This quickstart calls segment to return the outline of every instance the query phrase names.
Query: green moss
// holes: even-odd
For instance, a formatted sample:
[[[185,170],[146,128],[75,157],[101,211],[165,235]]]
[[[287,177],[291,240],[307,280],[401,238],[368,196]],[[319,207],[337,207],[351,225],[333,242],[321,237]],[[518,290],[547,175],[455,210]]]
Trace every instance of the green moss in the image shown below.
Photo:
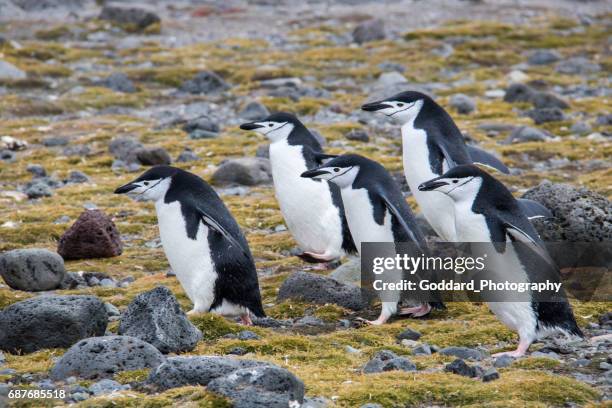
[[[48,29],[42,29],[35,32],[35,37],[41,40],[57,40],[62,37],[67,36],[71,34],[71,30],[67,26],[63,25],[59,25]]]
[[[124,371],[114,375],[114,379],[119,382],[123,384],[142,382],[148,378],[150,371],[149,369],[144,369],[140,370]]]
[[[236,333],[242,330],[238,324],[232,323],[223,317],[212,313],[204,313],[202,314],[194,315],[190,316],[190,320],[198,329],[202,331],[204,340],[213,340],[231,333]]]
[[[513,368],[530,369],[552,369],[557,367],[561,364],[560,361],[551,358],[541,357],[532,357],[528,358],[524,358],[513,362],[512,366]]]
[[[205,408],[230,408],[229,400],[205,391],[200,387],[179,387],[157,395],[147,395],[131,391],[127,392],[123,392],[121,396],[91,398],[76,405],[78,408],[163,408],[171,406],[195,406]]]

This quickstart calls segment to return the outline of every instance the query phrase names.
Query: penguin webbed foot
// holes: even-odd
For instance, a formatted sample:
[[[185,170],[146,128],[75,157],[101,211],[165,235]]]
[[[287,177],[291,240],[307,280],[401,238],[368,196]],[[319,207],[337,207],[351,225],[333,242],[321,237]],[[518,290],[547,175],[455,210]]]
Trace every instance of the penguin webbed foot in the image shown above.
[[[356,318],[357,321],[364,324],[365,325],[372,325],[376,326],[383,325],[388,319],[388,317],[380,316],[375,320],[369,320],[359,317]]]
[[[425,303],[418,306],[401,308],[398,314],[399,315],[401,316],[410,315],[413,317],[422,317],[428,315],[432,309],[432,307],[427,303]]]
[[[304,252],[296,256],[309,263],[328,263],[336,259],[336,258],[325,253],[321,254],[319,254],[311,252]]]
[[[512,351],[496,353],[491,356],[493,357],[508,356],[516,358],[523,357],[531,344],[531,342],[524,341],[520,341],[518,346],[516,350]]]
[[[251,319],[249,314],[245,314],[245,315],[240,316],[241,321],[243,325],[248,326],[253,326],[253,323]]]

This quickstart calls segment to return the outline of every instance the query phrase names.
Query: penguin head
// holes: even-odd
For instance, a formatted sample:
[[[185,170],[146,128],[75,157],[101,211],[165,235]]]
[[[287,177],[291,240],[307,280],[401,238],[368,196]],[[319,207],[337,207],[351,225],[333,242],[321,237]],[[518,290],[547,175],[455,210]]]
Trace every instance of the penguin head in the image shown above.
[[[420,92],[414,91],[407,91],[395,95],[380,101],[365,104],[360,108],[365,111],[381,113],[393,119],[401,125],[413,121],[418,115],[424,104],[432,101],[430,97]]]
[[[351,186],[357,177],[361,167],[365,164],[367,159],[361,156],[353,154],[346,154],[325,162],[324,164],[317,168],[309,170],[301,174],[301,177],[306,178],[310,178],[316,180],[325,180],[334,184],[341,188],[343,188]]]
[[[169,166],[156,166],[151,168],[134,180],[124,185],[117,188],[114,192],[116,194],[125,194],[140,201],[156,201],[164,198],[171,184],[172,177],[179,172],[179,169]]]
[[[466,200],[473,201],[480,190],[484,179],[490,177],[488,174],[474,165],[460,165],[451,169],[441,176],[423,183],[418,187],[419,191],[435,191],[443,193],[449,196],[455,201],[461,201]]]
[[[297,117],[292,114],[284,112],[279,112],[273,114],[262,120],[243,124],[239,127],[244,130],[252,130],[267,137],[271,142],[275,142],[286,139],[291,133],[296,126],[303,126]]]

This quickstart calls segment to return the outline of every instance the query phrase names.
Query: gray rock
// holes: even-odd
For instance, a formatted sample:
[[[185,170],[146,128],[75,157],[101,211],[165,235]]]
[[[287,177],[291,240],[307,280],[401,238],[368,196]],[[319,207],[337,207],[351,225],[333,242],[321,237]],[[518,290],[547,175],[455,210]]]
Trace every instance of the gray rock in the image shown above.
[[[489,368],[489,369],[485,371],[482,377],[483,382],[489,382],[500,378],[499,372],[494,368]]]
[[[97,84],[106,87],[115,91],[127,93],[133,93],[137,90],[133,83],[125,73],[115,72]]]
[[[602,67],[598,64],[593,62],[586,58],[582,57],[575,57],[569,59],[560,61],[556,64],[555,69],[558,73],[566,74],[571,75],[585,75],[600,72]]]
[[[323,397],[305,397],[303,403],[300,408],[325,408],[333,406],[327,398]]]
[[[32,174],[34,178],[39,177],[46,177],[47,173],[43,166],[38,164],[31,164],[27,165],[26,170]]]
[[[0,80],[14,80],[24,79],[28,76],[26,73],[12,64],[6,61],[0,60]]]
[[[6,149],[2,149],[4,150],[0,150],[0,160],[11,163],[15,161],[16,159],[16,155],[13,151]]]
[[[181,86],[179,90],[193,94],[208,94],[220,92],[230,88],[230,87],[220,76],[213,72],[209,71],[204,71],[199,73],[191,79],[186,81]]]
[[[90,147],[86,145],[71,145],[73,146],[68,146],[63,149],[62,153],[63,155],[68,157],[72,156],[76,156],[83,157],[89,155],[91,151]]]
[[[196,129],[190,133],[189,134],[189,138],[194,140],[207,139],[213,139],[219,136],[219,133],[217,133],[210,131],[200,129]]]
[[[3,310],[0,314],[0,349],[15,353],[19,352],[28,353],[47,348],[65,348],[84,338],[103,334],[107,328],[108,319],[104,304],[101,300],[93,296],[81,296],[73,295],[57,296],[53,295],[36,297],[12,304]]]
[[[467,359],[481,361],[484,357],[481,351],[475,349],[464,347],[460,347],[450,346],[452,347],[447,347],[440,350],[439,353],[443,355],[454,356],[460,359]]]
[[[426,344],[423,344],[419,345],[412,349],[412,355],[430,355],[432,354],[432,350],[430,345],[425,343]]]
[[[395,353],[387,350],[382,350],[375,355],[362,369],[363,373],[367,374],[398,370],[403,371],[416,371],[416,365],[406,358],[397,356]]]
[[[584,122],[578,122],[573,124],[570,128],[570,130],[573,134],[584,135],[588,134],[592,132],[592,128],[588,123]]]
[[[86,183],[90,181],[89,177],[84,173],[78,170],[74,170],[69,173],[68,179],[65,179],[66,183],[70,183],[77,184]]]
[[[148,148],[145,147],[138,149],[134,152],[139,163],[143,165],[148,165],[152,166],[157,165],[167,165],[171,164],[172,160],[170,155],[167,150],[161,147],[152,147]]]
[[[380,75],[375,85],[379,88],[387,88],[401,84],[407,84],[408,80],[401,74],[397,72],[394,71],[390,72],[385,72]]]
[[[396,338],[400,341],[405,339],[410,340],[414,340],[414,341],[418,340],[421,336],[421,333],[412,329],[408,328],[407,328],[398,334]]]
[[[536,91],[527,85],[519,83],[513,83],[507,88],[505,93],[504,100],[506,102],[512,103],[517,102],[530,102],[533,96]]]
[[[71,272],[66,272],[65,276],[60,285],[60,289],[73,289],[78,287],[79,285],[84,287],[87,286],[87,282],[82,276],[77,273]]]
[[[108,20],[114,23],[136,27],[141,30],[153,24],[162,22],[161,21],[160,17],[152,11],[146,8],[115,3],[111,3],[104,6],[98,18],[102,20]]]
[[[50,372],[50,378],[57,382],[71,376],[87,379],[110,378],[117,372],[151,368],[155,368],[165,361],[164,357],[154,346],[135,338],[127,336],[105,336],[101,337],[92,337],[82,340],[74,345],[59,359]]]
[[[507,144],[540,141],[545,141],[549,139],[549,135],[544,131],[532,127],[526,126],[522,126],[514,129],[509,136],[505,139],[503,143]]]
[[[65,137],[57,136],[51,136],[43,139],[42,142],[44,146],[49,147],[65,146],[69,144],[69,139]]]
[[[4,280],[11,288],[26,291],[44,291],[58,288],[63,279],[65,274],[64,261],[61,256],[54,252],[49,251],[45,249],[17,249],[3,253],[0,257],[0,274]]]
[[[375,403],[367,403],[363,405],[362,404],[360,408],[383,408],[383,406],[379,404]]]
[[[237,338],[240,340],[256,340],[260,339],[259,335],[249,330],[243,330],[237,334]]]
[[[527,116],[533,119],[536,124],[540,124],[550,122],[561,121],[565,119],[565,116],[560,108],[547,108],[543,109],[535,109],[527,112]]]
[[[240,356],[244,355],[248,353],[248,351],[246,348],[242,347],[234,347],[228,351],[227,354],[232,355],[236,355]]]
[[[35,199],[45,197],[50,197],[53,193],[51,188],[48,184],[43,181],[35,180],[34,182],[28,183],[24,189],[24,193],[31,199]]]
[[[473,367],[465,363],[462,359],[458,358],[451,363],[446,365],[444,370],[458,375],[469,377],[476,377],[478,374],[477,370]]]
[[[334,279],[343,283],[353,285],[359,285],[361,280],[361,263],[360,258],[356,257],[350,257],[347,262],[342,264],[334,270],[333,270],[329,276]]]
[[[317,304],[333,303],[354,310],[361,310],[368,304],[362,297],[360,288],[352,285],[347,285],[334,279],[328,277],[306,272],[295,272],[284,281],[278,293],[278,300],[281,301],[288,299],[299,299]]]
[[[546,65],[551,64],[558,61],[562,58],[561,56],[557,51],[549,49],[539,49],[531,53],[528,58],[528,63],[532,65]]]
[[[164,286],[159,286],[152,290],[139,294],[128,306],[127,310],[122,315],[118,333],[140,339],[153,345],[163,353],[191,351],[202,337],[202,333],[188,320],[172,292]]]
[[[94,396],[98,396],[112,393],[116,391],[126,390],[132,388],[128,385],[123,385],[116,381],[109,379],[103,379],[97,382],[96,382],[89,387],[89,392],[91,392]]]
[[[218,123],[209,117],[205,116],[201,116],[188,121],[182,128],[186,132],[190,134],[197,130],[206,131],[212,133],[217,133],[220,131],[220,127]],[[191,137],[192,139],[196,139],[201,137]]]
[[[113,139],[112,139],[109,145],[109,152],[117,159],[126,162],[126,163],[135,162],[136,160],[135,152],[140,149],[144,147],[141,143],[134,138],[130,137],[118,137]]]
[[[269,110],[261,102],[254,101],[247,104],[245,108],[239,113],[239,116],[244,119],[250,121],[254,121],[263,119],[270,115]]]
[[[493,364],[494,367],[499,368],[503,368],[507,367],[511,365],[515,359],[515,358],[512,357],[507,355],[503,355],[501,356],[496,358]]]
[[[345,136],[348,140],[351,140],[365,142],[369,142],[369,137],[365,130],[361,129],[352,129],[352,130],[348,132]]]
[[[113,317],[120,316],[121,314],[118,308],[116,307],[112,304],[108,302],[105,302],[104,304],[106,312],[109,317]]]
[[[532,96],[531,101],[536,109],[542,109],[555,108],[566,109],[570,107],[567,102],[556,95],[548,92],[535,92]]]
[[[208,385],[210,381],[216,378],[227,375],[237,370],[245,368],[250,368],[268,365],[268,363],[249,360],[240,360],[228,357],[208,356],[179,356],[177,357],[170,357],[164,362],[151,371],[146,383],[161,391],[173,388],[191,385],[199,385],[204,386]]]
[[[460,114],[468,114],[472,112],[476,109],[476,104],[474,100],[470,97],[464,94],[455,94],[451,96],[448,104]]]
[[[371,20],[365,21],[357,25],[353,31],[352,34],[353,41],[359,44],[372,41],[381,40],[386,38],[385,26],[383,21],[379,19],[373,19]]]
[[[214,393],[222,395],[230,399],[234,408],[250,408],[254,407],[283,408],[290,406],[300,406],[304,398],[304,383],[289,371],[279,367],[268,365],[241,369],[223,377],[219,377],[209,382],[207,390]]]
[[[600,126],[612,126],[612,113],[610,114],[602,114],[598,115],[596,120],[596,124]]]
[[[219,167],[214,173],[212,177],[213,184],[222,186],[234,184],[252,186],[262,184],[266,184],[271,182],[271,167],[268,159],[260,158],[244,157],[246,158],[231,159],[223,161]]]
[[[561,241],[578,242],[599,242],[612,240],[612,204],[606,197],[584,188],[579,188],[566,184],[554,184],[546,181],[526,192],[522,197],[535,200],[551,210],[554,215],[554,219],[537,219],[532,221],[544,242],[557,242]]]
[[[176,162],[186,162],[197,161],[201,160],[199,156],[189,148],[185,148],[179,155],[176,160]]]

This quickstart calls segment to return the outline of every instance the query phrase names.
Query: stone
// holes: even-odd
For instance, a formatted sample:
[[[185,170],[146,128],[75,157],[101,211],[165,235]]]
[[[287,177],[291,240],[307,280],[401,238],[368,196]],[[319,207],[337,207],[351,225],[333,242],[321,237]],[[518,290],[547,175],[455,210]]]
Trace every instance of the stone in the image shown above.
[[[100,299],[94,296],[72,295],[52,295],[32,298],[12,304],[0,312],[0,349],[15,353],[30,353],[41,349],[69,347],[81,339],[104,334],[108,323],[108,319],[104,304]]]
[[[109,145],[109,152],[117,159],[127,163],[132,163],[137,161],[136,156],[136,151],[144,147],[141,143],[134,138],[128,137],[119,137],[112,139]]]
[[[575,122],[570,128],[570,130],[573,134],[584,135],[588,134],[592,132],[592,128],[588,123],[584,122]]]
[[[245,158],[231,159],[223,161],[219,167],[214,173],[212,177],[212,183],[221,186],[234,184],[252,186],[262,184],[266,184],[271,182],[271,168],[269,159],[246,157]]]
[[[468,365],[462,359],[458,358],[451,363],[446,365],[444,369],[446,372],[450,372],[459,375],[469,377],[477,377],[477,372],[475,368]]]
[[[216,133],[220,132],[220,127],[218,123],[209,117],[205,116],[201,116],[188,121],[188,122],[183,125],[182,129],[186,132],[190,134],[197,130],[201,130]]]
[[[240,340],[256,340],[260,339],[259,335],[249,330],[243,330],[237,334],[237,338]]]
[[[329,277],[346,284],[353,285],[360,285],[361,277],[361,263],[360,258],[356,257],[349,257],[348,261],[342,264],[330,273]]]
[[[246,348],[242,347],[234,347],[228,351],[227,354],[240,356],[244,355],[248,353],[248,351]]]
[[[301,406],[304,398],[304,383],[288,370],[276,366],[268,365],[240,369],[228,375],[214,379],[208,383],[207,391],[222,395],[230,399],[233,408],[265,407],[270,408],[284,408],[294,406]]]
[[[117,24],[126,25],[142,30],[153,24],[162,22],[161,21],[160,17],[152,11],[145,8],[131,5],[127,5],[115,3],[107,3],[103,8],[98,18],[101,20],[107,20]]]
[[[36,199],[44,197],[49,197],[53,195],[52,189],[48,184],[43,181],[35,180],[35,181],[28,183],[24,189],[24,193],[31,199]]]
[[[601,66],[598,64],[593,62],[586,58],[582,57],[574,57],[566,60],[562,60],[557,63],[554,69],[559,73],[570,75],[584,75],[596,73],[601,71]]]
[[[514,362],[515,358],[511,356],[507,355],[503,355],[501,356],[496,358],[493,364],[494,367],[499,368],[503,368],[508,367]]]
[[[560,108],[546,108],[544,109],[535,109],[527,112],[527,116],[533,119],[535,123],[539,125],[539,124],[564,120],[565,116]]]
[[[375,354],[373,358],[363,367],[362,371],[366,374],[377,373],[385,371],[392,371],[396,370],[405,371],[416,371],[416,365],[406,358],[397,356],[395,353],[387,350],[382,350]]]
[[[400,341],[405,339],[412,340],[416,341],[416,340],[420,339],[421,335],[419,332],[409,328],[405,328],[402,332],[398,334],[396,338]]]
[[[73,146],[68,146],[63,149],[62,154],[65,156],[69,157],[73,156],[84,157],[90,154],[91,150],[89,146],[85,145],[71,145]]]
[[[85,183],[89,182],[90,180],[88,176],[84,173],[78,170],[74,170],[69,173],[68,179],[65,180],[66,183],[78,184]]]
[[[529,55],[528,59],[528,63],[532,65],[548,65],[553,63],[559,61],[562,57],[557,51],[549,49],[539,49],[534,51]]]
[[[43,166],[42,166],[38,164],[31,164],[27,165],[26,170],[32,174],[34,178],[39,177],[43,177],[47,176],[47,173]]]
[[[191,79],[184,82],[180,87],[181,91],[193,94],[206,94],[217,93],[229,89],[230,87],[220,76],[213,72],[209,71],[204,71],[197,74]]]
[[[439,353],[443,355],[454,356],[460,359],[467,359],[481,361],[484,357],[482,352],[478,350],[466,347],[462,347],[450,346],[452,347],[447,347],[440,350]]]
[[[47,147],[53,147],[64,146],[68,145],[69,141],[69,139],[65,137],[57,136],[49,136],[51,137],[47,137],[42,140],[43,145]]]
[[[16,159],[16,155],[13,151],[6,149],[2,149],[4,150],[0,150],[0,160],[10,163],[14,162]]]
[[[401,84],[407,84],[408,80],[401,74],[397,72],[394,71],[390,72],[385,72],[380,75],[377,81],[376,86],[380,88],[387,88]]]
[[[277,298],[279,302],[288,299],[298,299],[317,304],[323,304],[332,303],[353,310],[359,310],[364,308],[368,304],[362,297],[360,288],[352,285],[348,285],[328,277],[306,272],[295,272],[284,281],[279,290]]]
[[[348,140],[351,140],[365,142],[369,142],[370,139],[367,133],[362,129],[352,129],[352,130],[348,132],[345,136]]]
[[[517,143],[532,142],[536,141],[537,142],[545,141],[550,138],[548,134],[544,131],[533,127],[527,126],[521,126],[514,129],[510,134],[502,143],[508,144]]]
[[[500,378],[500,375],[498,371],[494,368],[490,368],[486,370],[482,376],[483,383],[484,382],[489,382]]]
[[[153,345],[164,354],[190,351],[194,349],[198,341],[202,338],[202,334],[189,320],[181,309],[173,293],[166,286],[159,286],[152,290],[139,294],[128,306],[122,315],[118,333],[140,339]]]
[[[25,79],[27,76],[26,72],[18,68],[12,64],[8,62],[0,60],[0,80],[16,80]]]
[[[61,256],[56,253],[43,249],[28,248],[30,249],[18,249],[5,252],[0,256],[0,274],[8,286],[16,290],[31,291],[43,291],[55,289],[59,287],[65,275],[64,261]]]
[[[128,385],[124,385],[116,381],[109,379],[103,379],[97,382],[96,382],[89,387],[89,392],[91,392],[94,396],[98,396],[112,393],[117,391],[126,390],[132,388]]]
[[[472,112],[476,109],[476,104],[474,100],[470,97],[464,94],[455,94],[450,97],[449,104],[458,114],[468,114]]]
[[[536,109],[542,109],[555,108],[566,109],[570,107],[567,102],[556,95],[548,92],[535,92],[532,96],[531,101]]]
[[[506,90],[504,97],[504,101],[509,103],[520,102],[531,102],[535,90],[527,85],[520,83],[512,83]]]
[[[117,372],[145,369],[154,369],[164,362],[165,358],[154,346],[135,338],[127,336],[103,336],[101,337],[92,337],[82,340],[71,347],[65,353],[55,364],[50,372],[50,378],[55,381],[59,381],[74,376],[85,379],[112,378]]]
[[[168,358],[161,364],[151,371],[145,383],[161,391],[173,388],[191,385],[196,386],[196,385],[205,386],[213,379],[230,374],[240,369],[268,365],[268,363],[249,360],[241,360],[228,357],[210,356],[178,356]]]
[[[379,19],[372,19],[363,22],[357,25],[353,31],[352,34],[353,41],[359,44],[361,44],[372,41],[381,40],[386,39],[386,34],[385,30],[384,21]]]
[[[261,102],[254,101],[247,104],[244,108],[239,114],[240,118],[250,121],[254,121],[261,120],[265,118],[270,115],[269,111]]]
[[[417,346],[412,349],[412,355],[431,355],[432,351],[431,346],[425,343]]]
[[[139,163],[143,165],[153,166],[158,165],[167,165],[171,164],[172,160],[170,155],[167,150],[161,147],[145,147],[138,149],[134,152]]]
[[[58,245],[58,253],[65,259],[83,259],[112,257],[121,255],[123,247],[119,232],[110,217],[100,210],[85,210],[80,215],[73,225],[61,236]]]
[[[189,148],[185,148],[179,155],[176,159],[176,162],[185,162],[198,161],[202,159],[194,152]]]
[[[137,90],[133,83],[125,73],[115,72],[103,80],[99,82],[99,85],[106,87],[115,91],[126,93],[133,93],[137,91]]]
[[[554,218],[550,219],[540,219],[532,220],[543,241],[548,242],[558,242],[562,241],[577,242],[599,242],[612,240],[612,203],[606,197],[585,188],[579,188],[566,184],[555,184],[546,181],[527,191],[522,197],[537,201],[552,211]]]

